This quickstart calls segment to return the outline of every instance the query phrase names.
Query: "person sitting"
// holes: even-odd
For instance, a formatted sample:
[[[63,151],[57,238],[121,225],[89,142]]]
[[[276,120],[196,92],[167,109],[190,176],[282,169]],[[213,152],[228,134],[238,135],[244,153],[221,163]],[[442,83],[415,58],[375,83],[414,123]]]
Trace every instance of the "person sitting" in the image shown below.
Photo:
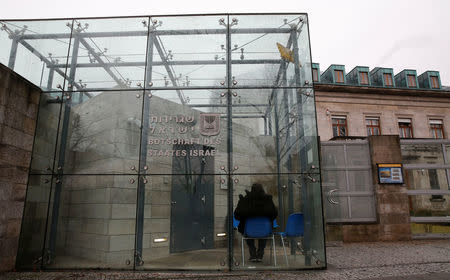
[[[238,231],[242,234],[244,234],[246,219],[253,217],[267,217],[272,221],[278,216],[278,211],[273,202],[271,195],[266,194],[262,185],[258,183],[254,183],[251,187],[251,191],[249,193],[246,189],[246,196],[239,195],[239,200],[236,208],[234,214],[235,219],[240,221],[238,228]],[[256,249],[254,239],[246,239],[246,242],[249,248],[250,254],[250,261],[262,261],[266,244],[266,239],[258,239],[258,249]]]

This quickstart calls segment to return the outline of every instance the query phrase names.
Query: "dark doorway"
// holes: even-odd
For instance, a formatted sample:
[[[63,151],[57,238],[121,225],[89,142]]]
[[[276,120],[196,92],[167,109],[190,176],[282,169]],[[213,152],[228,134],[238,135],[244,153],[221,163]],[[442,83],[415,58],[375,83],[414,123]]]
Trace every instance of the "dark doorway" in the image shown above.
[[[171,225],[170,252],[174,253],[192,250],[207,249],[213,248],[214,240],[214,213],[213,209],[214,201],[214,176],[212,175],[214,170],[214,158],[211,154],[214,148],[196,144],[179,144],[174,146],[174,151],[181,151],[178,155],[173,156],[172,168],[171,215]]]

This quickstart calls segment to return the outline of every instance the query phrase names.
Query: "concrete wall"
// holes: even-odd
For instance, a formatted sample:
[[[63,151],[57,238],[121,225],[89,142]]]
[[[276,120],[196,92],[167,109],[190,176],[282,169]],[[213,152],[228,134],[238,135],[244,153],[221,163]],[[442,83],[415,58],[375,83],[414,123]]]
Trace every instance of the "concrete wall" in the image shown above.
[[[30,164],[33,141],[40,94],[40,89],[30,83],[20,76],[4,66],[0,63],[0,271],[10,270],[14,268],[18,245],[22,215],[25,197],[28,174]]]

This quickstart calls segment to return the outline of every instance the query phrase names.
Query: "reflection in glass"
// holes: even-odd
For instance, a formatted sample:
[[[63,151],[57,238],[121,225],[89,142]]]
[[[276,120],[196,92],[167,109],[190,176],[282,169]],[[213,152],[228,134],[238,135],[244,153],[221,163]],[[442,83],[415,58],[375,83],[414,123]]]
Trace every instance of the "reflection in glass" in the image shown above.
[[[58,90],[58,86],[62,88],[65,76],[67,62],[67,58],[70,42],[72,20],[45,20],[40,21],[1,21],[0,40],[0,45],[5,46],[0,49],[0,62],[12,69],[45,91],[53,91]]]
[[[76,92],[66,93],[64,99],[64,106],[61,116],[59,155],[56,164],[62,168],[65,174],[107,174],[130,173],[138,168],[139,142],[141,125],[142,91],[107,91],[105,92]]]
[[[36,128],[36,132],[34,140],[34,146],[30,173],[39,174],[51,174],[54,163],[54,155],[55,153],[58,130],[62,100],[62,93],[42,93],[39,107]]]
[[[177,175],[157,175],[147,176],[140,179],[145,185],[145,198],[143,222],[143,244],[141,260],[138,264],[137,269],[225,269],[228,261],[227,256],[227,242],[228,235],[226,223],[227,219],[227,190],[224,186],[221,176],[210,175],[199,172],[202,167],[198,167],[191,174]]]
[[[57,180],[52,192],[45,250],[49,261],[43,265],[47,268],[126,268],[131,269],[133,265],[135,233],[136,203],[136,176],[65,176]]]
[[[435,164],[444,163],[443,150],[440,144],[436,145],[430,144],[402,144],[401,146],[402,160],[404,164],[416,164],[420,163],[427,164]]]
[[[269,240],[266,243],[263,256],[260,261],[256,262],[250,259],[249,250],[248,246],[244,244],[244,254],[242,254],[242,234],[234,230],[233,247],[234,269],[263,269],[286,268],[299,268],[311,266],[316,266],[321,267],[324,263],[324,258],[322,224],[322,211],[317,208],[321,203],[320,190],[317,184],[320,184],[319,180],[319,176],[311,175],[306,176],[297,174],[284,175],[280,176],[276,174],[267,175],[257,174],[251,175],[237,175],[233,176],[234,180],[233,203],[233,210],[235,210],[240,198],[243,199],[249,195],[250,187],[253,183],[258,183],[262,185],[266,194],[270,195],[278,211],[277,221],[273,221],[273,230],[276,239],[275,252],[275,259],[273,255],[273,249]],[[297,237],[287,238],[288,242],[285,241],[287,262],[281,242],[280,234],[285,231],[290,215],[294,213],[301,213],[303,217],[304,232]],[[277,187],[280,182],[282,185]]]
[[[303,14],[279,15],[239,15],[171,16],[5,22],[0,37],[0,61],[43,89],[32,161],[31,174],[47,174],[54,187],[47,186],[32,175],[28,190],[24,228],[36,227],[36,232],[22,232],[18,262],[25,267],[34,264],[48,268],[203,269],[271,269],[325,267],[319,159],[313,90],[311,86],[311,67],[307,16]],[[240,235],[233,229],[231,215],[239,198],[255,181],[263,184],[279,211],[275,253],[277,264],[266,254],[261,263],[241,264]],[[286,254],[280,244],[279,232],[284,231],[291,214],[299,212],[304,216],[304,234],[297,239],[286,238]],[[334,164],[341,158],[325,158],[325,164]],[[364,182],[354,181],[355,188]]]
[[[21,229],[21,235],[19,241],[19,246],[17,254],[17,265],[19,268],[32,269],[40,269],[48,260],[49,255],[42,256],[45,237],[48,205],[51,188],[51,176],[47,175],[31,175],[29,178],[26,198]]]

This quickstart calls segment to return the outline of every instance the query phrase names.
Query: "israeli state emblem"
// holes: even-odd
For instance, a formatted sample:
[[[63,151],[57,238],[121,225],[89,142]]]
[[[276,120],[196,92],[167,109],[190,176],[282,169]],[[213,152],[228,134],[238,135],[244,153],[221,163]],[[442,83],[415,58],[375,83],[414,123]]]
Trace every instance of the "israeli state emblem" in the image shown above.
[[[218,135],[220,132],[220,114],[206,113],[201,113],[200,116],[200,134],[206,136],[211,136]]]

